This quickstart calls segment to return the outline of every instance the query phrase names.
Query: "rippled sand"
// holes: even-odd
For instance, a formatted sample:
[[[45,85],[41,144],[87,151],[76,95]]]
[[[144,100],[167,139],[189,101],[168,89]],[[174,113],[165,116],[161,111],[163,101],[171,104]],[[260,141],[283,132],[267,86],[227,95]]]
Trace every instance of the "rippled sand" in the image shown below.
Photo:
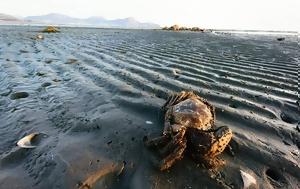
[[[283,41],[277,41],[275,36],[232,35],[205,33],[181,33],[161,31],[146,31],[62,28],[62,33],[44,34],[45,40],[32,39],[41,28],[33,27],[7,27],[1,26],[0,32],[0,188],[72,188],[83,187],[87,183],[95,188],[220,188],[226,186],[241,189],[243,184],[240,169],[255,177],[260,188],[300,188],[300,129],[297,123],[300,119],[297,104],[297,75],[300,53],[296,37],[290,36]],[[186,157],[167,172],[159,172],[150,161],[152,153],[143,146],[143,136],[157,136],[161,133],[163,126],[160,108],[169,93],[183,90],[192,90],[209,101],[216,107],[217,117],[217,126],[228,125],[235,133],[231,144],[234,154],[224,153],[221,157],[228,162],[220,171],[219,177],[224,185],[218,184],[216,180],[210,177],[208,172]],[[34,132],[41,132],[46,134],[35,149],[19,149],[15,143],[24,136]],[[122,163],[126,164],[122,170],[118,170]]]

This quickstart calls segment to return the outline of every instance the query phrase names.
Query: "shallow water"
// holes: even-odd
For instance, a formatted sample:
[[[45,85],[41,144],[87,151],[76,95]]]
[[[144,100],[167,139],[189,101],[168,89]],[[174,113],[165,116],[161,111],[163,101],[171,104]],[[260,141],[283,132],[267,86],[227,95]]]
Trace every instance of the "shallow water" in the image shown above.
[[[0,151],[1,157],[0,188],[77,188],[88,178],[93,177],[108,165],[126,162],[123,172],[118,177],[114,173],[98,178],[94,184],[95,188],[197,188],[224,188],[210,177],[208,172],[186,157],[167,172],[159,172],[151,163],[152,153],[145,148],[142,141],[144,136],[157,136],[162,132],[163,124],[160,109],[169,93],[184,90],[192,90],[212,103],[216,108],[216,126],[227,125],[235,132],[232,144],[234,156],[225,153],[221,156],[228,162],[220,171],[220,178],[228,187],[241,188],[243,184],[239,169],[251,173],[257,180],[260,188],[296,188],[300,186],[300,153],[300,135],[296,125],[299,120],[299,110],[297,106],[297,73],[300,54],[296,36],[285,36],[285,41],[277,41],[276,36],[200,33],[157,31],[97,29],[61,28],[62,33],[44,34],[45,40],[32,39],[42,28],[32,27],[0,26]],[[46,134],[36,149],[20,149],[15,145],[19,139],[33,132],[41,132]]]

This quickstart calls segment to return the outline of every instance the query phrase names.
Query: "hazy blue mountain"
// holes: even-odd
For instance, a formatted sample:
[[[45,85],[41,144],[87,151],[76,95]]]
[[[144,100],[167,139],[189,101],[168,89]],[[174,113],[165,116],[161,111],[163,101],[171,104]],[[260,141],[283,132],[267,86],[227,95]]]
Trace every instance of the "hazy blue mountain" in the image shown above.
[[[107,20],[105,18],[101,17],[95,17],[97,16],[93,17],[90,17],[86,19],[84,19],[86,23],[88,23],[94,25],[99,25],[104,24]]]
[[[56,24],[78,24],[82,21],[81,20],[76,18],[72,18],[72,17],[60,14],[53,14],[53,13],[51,14],[44,15],[38,16],[29,16],[24,18],[25,20],[39,22],[43,23]]]
[[[83,19],[77,18],[72,17],[60,14],[55,14],[50,14],[38,16],[31,16],[25,17],[25,20],[37,23],[52,24],[63,25],[84,26],[92,26],[110,28],[123,28],[144,29],[156,29],[160,28],[160,26],[156,24],[150,23],[142,23],[138,21],[133,18],[117,19],[113,20],[109,20],[102,17],[91,17]]]
[[[145,28],[149,27],[149,23],[141,23],[137,21],[133,18],[129,17],[131,18],[120,19],[112,20],[110,22],[112,26],[119,27],[117,26],[124,28]]]
[[[21,21],[19,19],[13,16],[5,14],[1,14],[0,12],[0,21]]]
[[[21,18],[20,18],[6,14],[4,14],[0,13],[0,25],[21,25],[30,23],[26,21],[25,21]]]

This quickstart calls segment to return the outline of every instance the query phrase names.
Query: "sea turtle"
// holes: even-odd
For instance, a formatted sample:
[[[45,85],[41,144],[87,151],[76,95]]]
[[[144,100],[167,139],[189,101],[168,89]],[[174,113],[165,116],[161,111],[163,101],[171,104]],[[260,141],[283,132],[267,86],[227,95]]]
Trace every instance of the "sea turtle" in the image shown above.
[[[232,131],[226,126],[216,128],[214,124],[215,120],[215,111],[213,106],[205,100],[192,92],[188,92],[182,91],[183,92],[171,94],[162,108],[165,117],[164,128],[162,136],[148,140],[147,138],[145,141],[146,146],[151,147],[159,148],[160,155],[164,157],[159,163],[160,170],[165,170],[169,168],[178,160],[182,158],[185,152],[189,154],[194,159],[203,163],[207,167],[211,167],[224,162],[216,158],[216,156],[222,153],[232,138]]]

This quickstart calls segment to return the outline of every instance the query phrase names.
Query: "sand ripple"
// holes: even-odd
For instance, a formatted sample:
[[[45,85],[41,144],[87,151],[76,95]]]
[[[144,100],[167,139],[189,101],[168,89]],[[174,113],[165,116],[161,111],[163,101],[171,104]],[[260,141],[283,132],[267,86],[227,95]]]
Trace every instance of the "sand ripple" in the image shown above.
[[[126,162],[124,172],[118,178],[109,176],[97,182],[97,186],[113,188],[190,188],[196,188],[204,183],[208,187],[222,187],[209,177],[206,171],[200,168],[188,158],[178,163],[170,172],[160,173],[151,165],[148,151],[143,146],[142,138],[146,135],[158,135],[163,127],[160,112],[160,108],[169,93],[184,90],[192,90],[212,103],[217,108],[217,126],[228,125],[234,132],[235,136],[232,142],[233,155],[226,154],[222,157],[228,161],[227,165],[222,171],[221,177],[227,185],[237,188],[242,187],[240,170],[250,170],[257,179],[260,187],[265,188],[290,186],[296,188],[300,186],[300,136],[297,126],[300,115],[297,103],[298,64],[300,55],[296,37],[291,36],[281,43],[274,36],[218,35],[207,33],[176,33],[160,31],[145,31],[63,28],[60,34],[44,34],[45,40],[31,39],[39,28],[14,27],[0,27],[0,137],[1,167],[6,173],[0,176],[0,187],[25,188],[74,188],[98,170],[103,169],[113,162]],[[17,140],[33,132],[42,132],[48,135],[35,150],[18,149],[15,145]],[[18,176],[18,184],[13,180]],[[145,124],[149,121],[154,124]]]

